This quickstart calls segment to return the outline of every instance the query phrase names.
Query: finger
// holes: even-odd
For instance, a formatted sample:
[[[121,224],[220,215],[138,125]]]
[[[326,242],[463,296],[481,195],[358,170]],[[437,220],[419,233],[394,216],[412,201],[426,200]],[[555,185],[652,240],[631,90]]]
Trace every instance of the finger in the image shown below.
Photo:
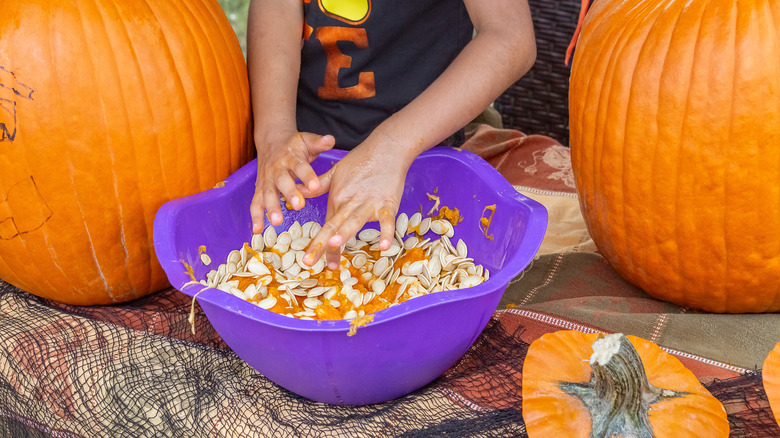
[[[311,266],[323,257],[326,250],[326,243],[332,236],[335,230],[334,223],[330,220],[332,216],[332,206],[328,205],[326,213],[325,221],[320,230],[312,239],[303,257],[303,261],[307,266]]]
[[[270,189],[272,190],[263,190],[263,198],[267,213],[267,216],[271,224],[275,226],[281,225],[283,220],[280,203],[279,194],[276,190]]]
[[[323,135],[310,142],[306,142],[307,149],[309,152],[311,160],[315,158],[321,153],[331,149],[335,146],[335,138],[331,135]]]
[[[325,255],[327,263],[330,269],[337,269],[340,259],[340,254],[339,249],[365,225],[365,223],[371,219],[370,208],[365,206],[355,209],[348,206],[343,206],[341,210],[337,212],[329,222],[333,224],[333,232],[331,237],[327,242]]]
[[[293,168],[293,174],[301,181],[300,188],[305,188],[309,192],[315,192],[319,190],[320,184],[320,180],[319,178],[309,163],[301,161]]]
[[[335,167],[332,167],[329,171],[322,175],[318,176],[319,182],[319,187],[315,190],[311,190],[307,187],[302,185],[298,185],[298,190],[302,193],[304,197],[308,198],[312,198],[317,197],[323,194],[329,192]]]
[[[340,250],[343,244],[346,243],[346,239],[339,234],[339,230],[344,219],[344,215],[334,215],[329,220],[328,218],[322,228],[325,232],[323,237],[324,241],[324,248],[325,261],[329,269],[334,270],[339,269],[340,255]]]
[[[303,257],[303,262],[308,266],[312,266],[323,257],[327,249],[327,242],[333,234],[333,227],[332,223],[327,220],[318,233],[311,241]]]
[[[304,258],[304,263],[307,263],[307,255],[313,263],[324,255],[329,269],[338,269],[340,260],[340,248],[345,244],[349,237],[355,233],[360,226],[353,223],[351,218],[358,216],[352,208],[337,210],[333,203],[329,202],[325,222],[318,233],[314,238]]]
[[[262,232],[264,228],[264,217],[265,209],[263,201],[263,195],[261,190],[256,190],[253,196],[250,206],[250,210],[252,221],[252,230],[253,234],[258,234]]]
[[[341,247],[331,247],[326,247],[325,258],[326,263],[329,269],[334,270],[339,269],[340,265],[340,261],[341,257],[340,250]]]
[[[287,201],[292,205],[293,209],[299,210],[303,207],[305,203],[303,195],[299,191],[294,181],[290,175],[282,172],[276,179],[275,183],[277,188],[284,196]]]
[[[360,208],[359,210],[348,213],[343,210],[338,212],[336,216],[341,218],[339,226],[338,224],[333,236],[328,242],[330,246],[339,246],[344,244],[360,230],[371,218],[369,214],[367,214],[366,208]]]
[[[393,242],[395,239],[395,219],[396,213],[388,207],[382,207],[377,214],[380,227],[380,237],[379,246],[382,251],[387,250],[391,247]]]

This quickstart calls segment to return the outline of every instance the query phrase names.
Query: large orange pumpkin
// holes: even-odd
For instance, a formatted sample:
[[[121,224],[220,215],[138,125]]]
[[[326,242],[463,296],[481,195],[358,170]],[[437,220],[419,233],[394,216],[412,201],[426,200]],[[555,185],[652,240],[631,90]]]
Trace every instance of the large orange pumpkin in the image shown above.
[[[167,280],[155,257],[152,241],[152,224],[157,208],[168,200],[208,189],[251,159],[251,128],[248,83],[244,58],[234,32],[216,0],[90,0],[68,1],[17,0],[0,2],[0,278],[34,294],[67,303],[86,305],[126,301],[166,287]]]
[[[586,16],[573,62],[569,95],[572,163],[584,218],[601,255],[625,278],[659,299],[713,312],[771,312],[780,310],[780,49],[780,2],[759,0],[597,0]]]

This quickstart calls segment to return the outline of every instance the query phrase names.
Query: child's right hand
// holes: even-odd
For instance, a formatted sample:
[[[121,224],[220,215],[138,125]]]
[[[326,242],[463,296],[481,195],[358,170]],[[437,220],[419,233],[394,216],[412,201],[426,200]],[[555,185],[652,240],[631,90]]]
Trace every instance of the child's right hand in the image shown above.
[[[258,155],[258,168],[255,191],[250,208],[253,226],[253,233],[258,234],[264,230],[264,215],[266,211],[271,225],[278,226],[283,222],[280,202],[280,193],[285,197],[295,210],[300,210],[305,204],[304,197],[296,187],[296,177],[311,193],[320,189],[320,181],[310,164],[319,154],[332,148],[335,143],[334,137],[329,135],[323,136],[311,133],[295,132],[288,135],[280,135],[278,139],[257,145]]]

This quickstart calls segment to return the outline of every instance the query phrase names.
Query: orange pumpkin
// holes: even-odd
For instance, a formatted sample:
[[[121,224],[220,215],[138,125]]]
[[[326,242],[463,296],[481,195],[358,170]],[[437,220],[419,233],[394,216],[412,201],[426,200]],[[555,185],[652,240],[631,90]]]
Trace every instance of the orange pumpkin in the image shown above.
[[[700,384],[697,378],[674,357],[660,349],[656,344],[637,337],[618,334],[607,335],[596,333],[587,334],[576,331],[559,331],[546,334],[532,342],[524,360],[522,375],[523,418],[529,438],[564,437],[572,438],[603,437],[728,437],[730,430],[724,406]]]
[[[596,0],[584,22],[573,62],[569,98],[572,163],[584,218],[598,250],[623,277],[657,298],[711,312],[771,312],[780,311],[780,87],[780,52],[777,47],[780,24],[780,2],[749,0]]]
[[[774,415],[775,420],[780,426],[780,343],[777,343],[765,360],[762,367],[762,374],[763,384],[769,403]]]
[[[113,303],[134,299],[167,286],[167,279],[156,259],[151,238],[155,211],[166,201],[210,188],[251,159],[251,124],[247,74],[243,55],[233,30],[216,0],[149,1],[145,0],[84,0],[63,2],[17,0],[0,2],[0,231],[0,279],[42,297],[80,305]]]

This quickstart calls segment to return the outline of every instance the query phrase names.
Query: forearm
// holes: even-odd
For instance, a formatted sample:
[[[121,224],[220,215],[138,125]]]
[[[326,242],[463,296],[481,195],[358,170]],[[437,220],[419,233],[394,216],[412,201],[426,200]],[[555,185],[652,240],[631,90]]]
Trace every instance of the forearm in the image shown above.
[[[529,70],[535,60],[536,49],[532,24],[526,3],[509,0],[498,0],[491,7],[495,10],[523,5],[516,14],[504,14],[497,18],[494,12],[484,13],[484,6],[478,6],[476,11],[469,10],[475,22],[476,35],[441,76],[413,101],[400,111],[389,118],[375,130],[369,140],[392,144],[403,157],[412,160],[423,151],[437,144],[475,118],[503,92]]]
[[[303,14],[301,0],[251,0],[248,19],[247,52],[250,85],[254,118],[254,136],[259,149],[273,139],[296,132],[296,93],[300,68],[300,60]]]

